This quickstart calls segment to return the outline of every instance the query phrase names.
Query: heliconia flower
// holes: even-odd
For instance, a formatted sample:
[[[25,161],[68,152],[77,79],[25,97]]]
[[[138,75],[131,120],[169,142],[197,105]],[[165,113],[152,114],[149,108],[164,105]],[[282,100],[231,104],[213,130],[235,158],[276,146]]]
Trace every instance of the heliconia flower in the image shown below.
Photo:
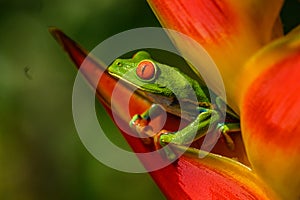
[[[176,162],[165,167],[159,170],[150,172],[150,174],[168,199],[237,199],[244,199],[277,199],[276,195],[272,191],[250,168],[234,160],[218,155],[210,153],[205,158],[199,159],[196,155],[199,150],[190,148],[190,152],[180,157]],[[122,133],[129,144],[135,152],[149,152],[154,149],[146,145],[139,138],[133,137],[123,132],[124,127],[129,128],[127,116],[122,114],[128,106],[122,106],[124,103],[121,98],[119,101],[114,101],[114,105],[110,105],[110,98],[117,81],[104,71],[104,66],[88,55],[83,49],[59,30],[51,27],[50,31],[52,34],[70,56],[72,60],[92,86],[96,88],[96,94],[101,103],[106,107],[107,111],[111,114],[111,106],[117,106],[119,110],[119,117],[124,122]],[[122,96],[131,95],[130,111],[134,113],[139,113],[151,105],[150,102],[140,96],[136,93],[132,94],[129,89],[121,85]],[[140,158],[145,168],[149,167],[154,162],[162,162],[160,156],[152,159],[146,159]],[[95,81],[100,73],[104,73],[99,82]],[[179,119],[173,118],[171,123],[178,123]]]

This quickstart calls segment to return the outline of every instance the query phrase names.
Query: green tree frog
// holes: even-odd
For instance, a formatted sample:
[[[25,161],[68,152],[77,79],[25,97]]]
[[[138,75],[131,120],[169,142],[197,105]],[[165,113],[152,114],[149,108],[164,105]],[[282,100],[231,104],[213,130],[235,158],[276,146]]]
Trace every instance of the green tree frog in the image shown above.
[[[219,97],[216,97],[215,105],[212,104],[207,94],[208,88],[204,85],[186,75],[177,68],[162,64],[152,59],[149,53],[145,51],[139,51],[131,59],[117,59],[108,67],[108,71],[111,75],[124,81],[131,85],[133,85],[142,91],[154,103],[149,109],[143,113],[134,115],[129,125],[133,128],[138,126],[141,120],[146,121],[150,121],[150,113],[160,113],[156,111],[162,107],[168,112],[191,121],[186,127],[176,132],[170,132],[164,130],[157,134],[157,141],[161,147],[171,143],[178,145],[186,145],[204,136],[207,132],[209,125],[212,123],[215,127],[224,137],[229,148],[234,148],[234,144],[230,137],[227,133],[240,130],[239,118],[231,109],[227,109],[226,113],[226,117],[231,119],[229,123],[224,123],[220,121],[221,118],[220,109],[224,108],[225,104]],[[189,97],[196,96],[196,100]],[[195,108],[197,111],[195,115]]]

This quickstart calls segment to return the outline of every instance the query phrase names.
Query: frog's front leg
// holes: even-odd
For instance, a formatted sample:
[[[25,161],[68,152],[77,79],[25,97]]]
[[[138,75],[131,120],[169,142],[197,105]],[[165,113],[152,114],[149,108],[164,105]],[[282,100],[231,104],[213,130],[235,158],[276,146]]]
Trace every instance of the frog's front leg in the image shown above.
[[[164,112],[164,110],[160,105],[156,104],[152,104],[150,108],[145,111],[144,113],[140,114],[135,114],[130,121],[130,123],[129,124],[132,129],[135,129],[140,136],[144,137],[145,135],[149,137],[152,137],[154,133],[152,132],[152,128],[149,126],[148,125],[151,119],[153,119],[161,115],[162,112]]]

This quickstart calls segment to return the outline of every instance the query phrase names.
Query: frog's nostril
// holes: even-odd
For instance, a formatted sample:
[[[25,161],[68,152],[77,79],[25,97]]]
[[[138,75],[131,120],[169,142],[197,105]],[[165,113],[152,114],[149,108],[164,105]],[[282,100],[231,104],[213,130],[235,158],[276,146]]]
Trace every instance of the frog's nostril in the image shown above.
[[[117,66],[121,67],[122,65],[122,63],[120,62],[115,63],[117,64]]]

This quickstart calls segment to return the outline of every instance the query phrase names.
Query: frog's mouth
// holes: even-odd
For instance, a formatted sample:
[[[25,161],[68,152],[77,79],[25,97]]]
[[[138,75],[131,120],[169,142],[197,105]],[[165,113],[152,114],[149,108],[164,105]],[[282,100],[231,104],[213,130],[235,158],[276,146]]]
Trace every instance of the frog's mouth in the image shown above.
[[[111,71],[108,68],[107,71],[109,75],[110,75],[117,80],[122,82],[122,84],[123,84],[127,87],[136,92],[140,93],[141,95],[148,92],[151,93],[156,93],[156,91],[155,90],[151,90],[142,86],[140,86],[136,84],[133,82],[128,81],[128,80],[123,78],[123,76],[117,73],[115,73]]]
[[[145,97],[148,97],[150,93],[159,96],[163,96],[159,94],[161,94],[162,93],[157,90],[153,89],[154,87],[145,87],[150,85],[147,83],[146,83],[139,85],[133,82],[128,81],[128,80],[122,77],[124,76],[117,73],[110,71],[108,67],[107,71],[110,75],[119,81],[123,82],[121,83],[123,84],[135,91],[140,92],[140,93],[145,95]],[[159,87],[158,84],[156,87]]]

